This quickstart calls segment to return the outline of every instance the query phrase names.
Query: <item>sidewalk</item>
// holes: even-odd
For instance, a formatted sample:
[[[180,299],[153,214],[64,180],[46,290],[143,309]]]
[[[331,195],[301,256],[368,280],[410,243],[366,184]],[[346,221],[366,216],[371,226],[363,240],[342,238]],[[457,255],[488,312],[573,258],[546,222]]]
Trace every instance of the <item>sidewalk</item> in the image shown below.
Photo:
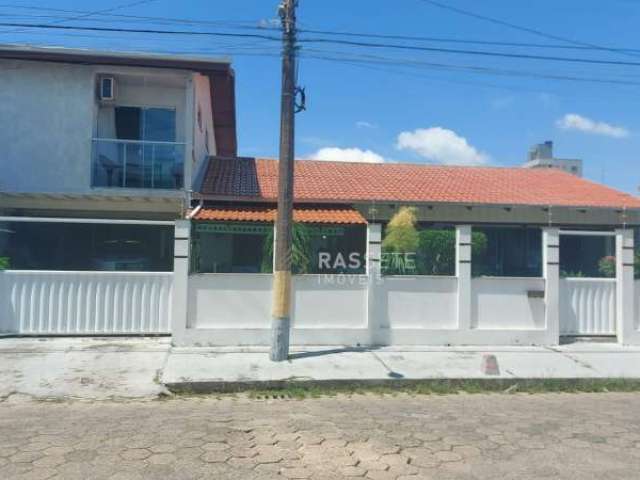
[[[11,338],[0,339],[0,398],[23,395],[38,398],[58,398],[65,397],[89,399],[128,398],[154,398],[167,391],[166,387],[203,391],[233,386],[288,381],[335,381],[372,382],[438,379],[595,379],[617,378],[640,379],[640,347],[626,347],[604,343],[578,343],[551,348],[539,347],[389,347],[374,349],[365,349],[338,347],[293,348],[290,362],[270,363],[267,348],[170,348],[170,338],[160,338],[49,338],[45,339]]]
[[[365,381],[443,379],[567,379],[640,378],[640,347],[624,347],[614,344],[595,343],[591,344],[578,343],[551,348],[541,347],[387,347],[376,349],[334,348],[292,349],[291,361],[279,363],[269,362],[267,349],[173,348],[162,376],[163,383],[172,387],[207,384],[214,388],[218,384],[233,382],[246,384],[292,380],[335,381]],[[491,369],[492,363],[486,356],[494,356],[497,364]]]
[[[0,398],[27,396],[35,398],[76,398],[87,399],[154,398],[167,390],[158,380],[170,350],[170,338],[97,338],[0,338]]]

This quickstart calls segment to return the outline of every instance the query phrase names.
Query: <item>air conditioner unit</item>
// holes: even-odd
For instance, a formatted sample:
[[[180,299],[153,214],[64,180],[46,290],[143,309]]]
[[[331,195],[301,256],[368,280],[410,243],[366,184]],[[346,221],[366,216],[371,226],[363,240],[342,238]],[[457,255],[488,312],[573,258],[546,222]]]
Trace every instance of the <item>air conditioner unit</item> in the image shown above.
[[[116,82],[114,77],[101,77],[99,83],[99,99],[102,101],[114,101],[116,97]]]

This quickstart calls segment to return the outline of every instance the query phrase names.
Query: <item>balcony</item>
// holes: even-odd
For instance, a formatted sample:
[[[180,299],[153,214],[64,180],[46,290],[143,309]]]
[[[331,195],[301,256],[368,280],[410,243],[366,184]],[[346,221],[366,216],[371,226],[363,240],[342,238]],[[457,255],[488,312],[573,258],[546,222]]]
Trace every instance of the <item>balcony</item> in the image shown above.
[[[181,189],[183,185],[185,143],[97,138],[93,140],[92,187],[147,189]]]

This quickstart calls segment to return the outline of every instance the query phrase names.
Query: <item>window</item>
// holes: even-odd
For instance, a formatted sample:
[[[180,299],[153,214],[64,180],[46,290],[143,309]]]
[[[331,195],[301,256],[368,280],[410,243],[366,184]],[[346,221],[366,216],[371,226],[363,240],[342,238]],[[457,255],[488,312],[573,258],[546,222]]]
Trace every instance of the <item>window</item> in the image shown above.
[[[615,237],[610,236],[560,235],[560,271],[562,277],[614,278],[616,273],[615,242]]]
[[[183,187],[184,147],[176,143],[176,110],[169,108],[155,108],[124,106],[110,107],[101,106],[98,117],[98,139],[94,140],[94,156],[93,185],[102,187],[147,188],[175,189]]]
[[[176,142],[176,117],[175,110],[164,108],[128,107],[115,107],[115,130],[117,139],[165,142]]]
[[[540,228],[520,226],[494,227],[473,227],[472,264],[472,272],[474,276],[521,277],[542,277],[542,232]]]
[[[293,267],[301,273],[322,274],[336,274],[340,273],[357,274],[363,274],[366,270],[366,226],[360,225],[339,226],[335,225],[304,225],[304,230],[308,238],[308,254],[309,260],[308,265],[305,269],[300,265]]]
[[[195,224],[193,232],[192,271],[199,273],[271,273],[273,268],[273,225],[265,223],[231,222],[200,222]],[[293,239],[292,269],[294,274],[305,274],[364,273],[366,269],[366,226],[353,226],[294,224]]]
[[[40,222],[2,222],[0,226],[0,257],[5,269],[24,270],[88,271],[173,271],[173,227],[161,225],[54,223]]]
[[[384,234],[382,252],[382,273],[386,275],[421,275],[454,276],[456,268],[456,232],[454,226],[414,223],[412,228],[408,229],[406,224],[398,224],[392,225],[391,221],[383,230]]]
[[[241,222],[236,223],[228,222],[198,222],[193,226],[192,271],[199,273],[272,273],[272,249],[267,245],[273,238],[273,228],[272,224]]]

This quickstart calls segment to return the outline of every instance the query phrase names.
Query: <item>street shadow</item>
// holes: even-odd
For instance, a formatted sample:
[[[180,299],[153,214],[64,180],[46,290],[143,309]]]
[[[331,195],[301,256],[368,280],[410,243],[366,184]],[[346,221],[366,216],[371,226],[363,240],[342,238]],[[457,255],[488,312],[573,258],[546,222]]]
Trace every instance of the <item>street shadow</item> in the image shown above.
[[[312,358],[345,353],[372,353],[374,358],[387,370],[387,377],[396,380],[405,378],[404,375],[391,369],[384,360],[374,353],[383,346],[373,346],[371,347],[346,347],[304,352],[294,353],[289,355],[289,361],[297,360],[307,358]]]
[[[340,347],[342,348],[337,348],[322,350],[303,352],[293,353],[289,355],[289,359],[292,360],[306,358],[320,357],[329,355],[347,353],[363,353],[372,351],[381,347]]]

